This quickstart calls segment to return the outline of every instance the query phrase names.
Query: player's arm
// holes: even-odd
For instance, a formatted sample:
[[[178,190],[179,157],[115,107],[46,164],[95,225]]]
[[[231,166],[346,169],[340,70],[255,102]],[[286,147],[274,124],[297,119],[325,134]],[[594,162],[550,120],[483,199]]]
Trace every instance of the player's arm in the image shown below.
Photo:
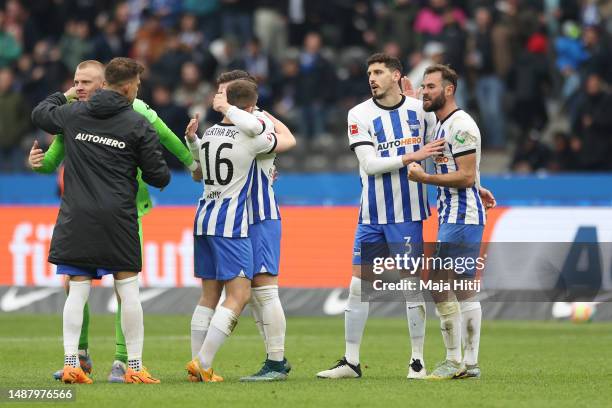
[[[166,186],[170,181],[170,171],[163,157],[159,140],[159,138],[154,129],[149,123],[143,120],[140,129],[136,129],[136,132],[140,133],[139,138],[139,144],[137,147],[137,163],[142,172],[142,179],[148,184],[155,187],[162,188]]]
[[[360,167],[369,175],[381,174],[393,171],[406,166],[411,163],[420,161],[432,156],[441,154],[444,147],[444,141],[443,139],[427,144],[421,149],[415,152],[405,154],[401,156],[385,157],[378,157],[376,153],[372,139],[365,126],[353,112],[349,112],[348,119],[348,135],[350,147],[355,153],[360,163]]]
[[[63,160],[64,156],[64,142],[63,135],[57,134],[54,138],[46,153],[38,146],[38,141],[35,140],[30,152],[29,159],[28,161],[33,171],[43,174],[49,174],[55,171],[59,166]]]
[[[162,119],[158,117],[154,123],[152,124],[159,137],[161,144],[165,147],[187,167],[192,172],[197,169],[197,163],[195,162],[191,152],[185,146],[176,134],[164,123]]]
[[[213,100],[213,108],[214,110],[223,114],[227,118],[245,134],[252,137],[262,134],[265,129],[266,131],[264,122],[251,113],[250,113],[228,103],[225,89],[216,94]]]
[[[191,155],[194,161],[196,169],[191,171],[192,179],[197,182],[201,181],[203,177],[202,170],[199,158],[199,153],[201,145],[201,140],[198,138],[196,133],[199,125],[199,115],[200,114],[196,113],[195,117],[191,119],[187,126],[185,130],[185,139]]]
[[[454,157],[458,170],[456,171],[443,174],[437,174],[431,175],[425,172],[423,168],[417,163],[413,163],[409,165],[409,176],[410,180],[443,187],[458,188],[469,188],[474,185],[476,177],[476,150],[468,152],[456,154]]]
[[[162,145],[165,147],[187,167],[193,172],[198,166],[194,161],[192,156],[182,142],[158,115],[156,111],[150,108],[146,103],[139,99],[135,99],[133,103],[133,110],[145,117],[155,130]]]
[[[294,136],[288,127],[283,123],[268,112],[263,113],[269,118],[273,125],[274,132],[276,136],[277,140],[277,144],[274,151],[278,153],[287,151],[291,149],[296,146],[296,140]]]
[[[256,156],[260,154],[267,154],[275,152],[281,152],[277,150],[278,146],[278,142],[276,134],[273,132],[266,132],[266,133],[258,135],[251,139],[247,142],[250,147],[251,152]]]
[[[481,186],[478,190],[481,199],[484,205],[487,210],[496,207],[496,200],[492,192],[489,190]]]
[[[69,106],[63,106],[67,101],[67,97],[59,91],[49,96],[38,104],[34,109],[31,116],[33,124],[37,127],[51,134],[55,134],[62,133],[67,117],[66,110]]]

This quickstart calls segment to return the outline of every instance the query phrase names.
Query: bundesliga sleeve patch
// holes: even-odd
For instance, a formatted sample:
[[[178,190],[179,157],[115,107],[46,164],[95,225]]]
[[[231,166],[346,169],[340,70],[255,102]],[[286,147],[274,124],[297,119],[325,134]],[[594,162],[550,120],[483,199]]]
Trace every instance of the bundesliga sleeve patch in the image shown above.
[[[357,135],[359,133],[358,128],[359,127],[355,124],[350,124],[349,127],[349,131],[350,135]]]

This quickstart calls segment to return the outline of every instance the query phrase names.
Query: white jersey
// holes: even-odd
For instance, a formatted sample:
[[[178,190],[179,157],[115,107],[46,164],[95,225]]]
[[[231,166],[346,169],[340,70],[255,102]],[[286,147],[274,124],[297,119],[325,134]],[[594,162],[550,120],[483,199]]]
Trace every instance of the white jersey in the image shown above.
[[[434,132],[430,141],[444,138],[446,141],[443,155],[434,159],[436,174],[442,174],[457,171],[456,158],[467,154],[476,154],[476,174],[474,187],[466,188],[457,188],[437,187],[437,204],[439,223],[484,225],[486,218],[484,208],[478,191],[480,184],[479,166],[481,154],[481,136],[477,125],[469,114],[458,108],[436,124]]]
[[[375,100],[369,99],[351,109],[348,114],[348,133],[349,143],[352,150],[361,145],[373,145],[379,157],[399,156],[419,150],[424,144],[426,133],[431,132],[435,123],[435,114],[425,113],[420,100],[403,96],[400,104],[389,108],[378,105]],[[406,166],[385,174],[369,175],[360,167],[362,190],[359,220],[359,224],[389,224],[425,220],[430,214],[426,186],[409,180]]]
[[[276,170],[275,165],[276,153],[270,153],[268,154],[261,154],[257,156],[253,175],[251,191],[248,202],[249,216],[249,224],[257,223],[266,220],[280,220],[280,213],[273,189],[274,174]],[[265,124],[266,128],[273,130],[274,126],[270,119],[260,110],[257,110],[252,113]]]
[[[247,213],[248,199],[256,166],[255,157],[259,154],[272,152],[276,146],[276,137],[274,133],[266,132],[254,137],[250,137],[239,130],[234,124],[217,124],[206,130],[200,142],[199,154],[203,177],[204,191],[196,213],[194,230],[196,235],[205,235],[235,238],[248,236],[248,217]]]

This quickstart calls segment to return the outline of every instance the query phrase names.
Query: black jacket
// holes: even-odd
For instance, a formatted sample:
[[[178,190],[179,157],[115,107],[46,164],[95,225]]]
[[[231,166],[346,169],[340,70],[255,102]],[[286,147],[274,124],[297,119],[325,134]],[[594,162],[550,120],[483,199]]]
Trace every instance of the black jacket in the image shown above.
[[[64,192],[51,244],[48,262],[90,268],[100,268],[119,271],[140,271],[142,266],[136,202],[137,184],[137,168],[141,168],[143,181],[160,189],[169,183],[170,173],[162,154],[158,136],[145,118],[133,110],[128,100],[118,93],[108,90],[102,90],[95,93],[88,102],[78,102],[67,104],[63,94],[57,93],[46,98],[32,111],[32,119],[35,125],[52,134],[60,133],[64,135],[65,155]]]

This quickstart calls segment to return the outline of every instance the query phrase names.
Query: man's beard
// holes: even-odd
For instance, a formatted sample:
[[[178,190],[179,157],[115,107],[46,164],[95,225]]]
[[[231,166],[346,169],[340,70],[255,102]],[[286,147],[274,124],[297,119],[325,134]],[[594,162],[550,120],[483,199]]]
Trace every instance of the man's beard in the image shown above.
[[[371,90],[372,98],[376,100],[378,100],[382,99],[386,96],[386,92],[379,92],[377,95],[374,90]],[[379,88],[376,90],[380,90],[380,88]]]
[[[438,110],[443,108],[446,102],[446,98],[444,94],[440,94],[438,97],[430,101],[430,105],[426,108],[424,103],[423,108],[426,112],[434,112]]]

